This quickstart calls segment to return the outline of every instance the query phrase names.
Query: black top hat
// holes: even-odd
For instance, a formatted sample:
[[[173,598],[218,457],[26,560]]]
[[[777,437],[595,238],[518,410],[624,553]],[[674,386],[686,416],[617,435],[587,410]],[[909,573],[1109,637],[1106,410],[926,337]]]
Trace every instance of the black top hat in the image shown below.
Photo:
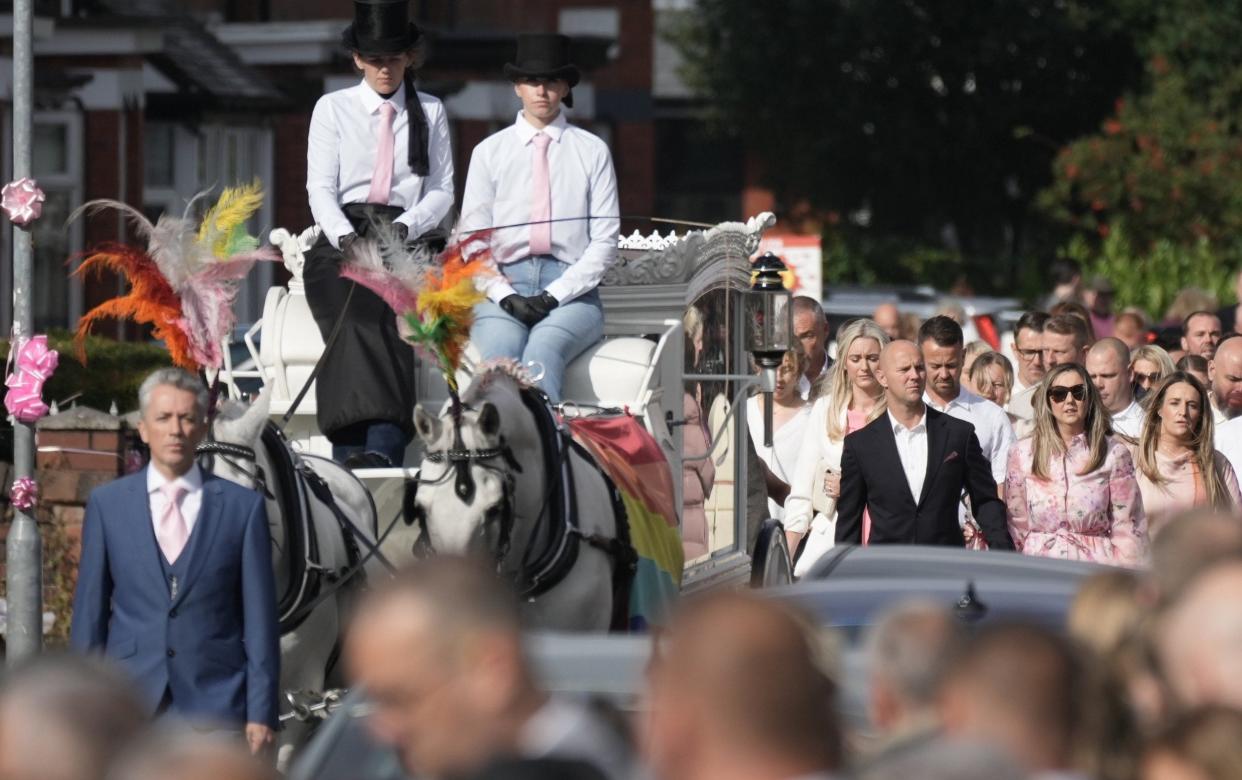
[[[564,79],[571,88],[579,82],[580,74],[577,66],[571,63],[569,54],[570,40],[568,36],[557,34],[524,34],[517,37],[517,50],[516,63],[508,63],[504,65],[504,73],[509,80],[516,81],[526,78]]]
[[[342,43],[345,48],[365,56],[397,54],[407,51],[421,39],[420,29],[408,19],[408,0],[354,0],[354,22],[342,32]]]

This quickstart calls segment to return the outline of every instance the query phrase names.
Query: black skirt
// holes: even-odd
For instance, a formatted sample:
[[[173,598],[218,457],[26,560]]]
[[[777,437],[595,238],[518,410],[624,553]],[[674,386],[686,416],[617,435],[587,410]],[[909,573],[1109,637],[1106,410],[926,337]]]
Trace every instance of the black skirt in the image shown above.
[[[413,434],[414,380],[414,350],[398,333],[393,310],[379,297],[362,286],[340,277],[341,252],[330,244],[326,235],[321,235],[318,241],[305,255],[303,276],[308,303],[325,344],[339,320],[340,324],[336,339],[324,357],[316,386],[317,416],[318,427],[330,440],[347,426],[367,422],[388,422],[398,425],[409,435]],[[349,204],[343,209],[360,237],[368,234],[372,218],[389,223],[402,212],[400,208],[365,204]]]

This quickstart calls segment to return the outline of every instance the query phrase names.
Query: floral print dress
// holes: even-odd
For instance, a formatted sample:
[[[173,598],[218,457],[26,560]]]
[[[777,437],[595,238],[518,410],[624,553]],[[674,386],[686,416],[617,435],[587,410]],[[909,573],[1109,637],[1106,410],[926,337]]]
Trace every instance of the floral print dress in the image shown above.
[[[1072,439],[1064,453],[1050,458],[1048,481],[1033,477],[1033,438],[1022,439],[1013,446],[1009,455],[1005,492],[1009,516],[1009,528],[1017,549],[1025,554],[1138,567],[1144,560],[1147,552],[1147,534],[1143,505],[1132,457],[1120,439],[1110,439],[1106,458],[1101,467],[1087,474],[1080,474],[1090,455],[1085,435],[1078,435]]]

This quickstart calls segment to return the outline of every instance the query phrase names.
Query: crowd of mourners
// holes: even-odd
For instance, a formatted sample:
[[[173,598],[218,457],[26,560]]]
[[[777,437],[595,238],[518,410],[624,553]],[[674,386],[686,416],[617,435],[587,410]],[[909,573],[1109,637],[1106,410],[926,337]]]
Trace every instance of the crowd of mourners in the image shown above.
[[[845,322],[836,332],[834,361],[826,317],[817,300],[796,297],[793,316],[799,344],[783,358],[771,402],[774,408],[772,446],[763,446],[763,395],[753,397],[748,418],[752,443],[766,470],[770,514],[783,521],[800,574],[837,542],[950,544],[1017,550],[1025,554],[1138,567],[1146,563],[1151,543],[1178,513],[1197,507],[1236,512],[1242,504],[1237,474],[1242,464],[1242,338],[1235,331],[1237,311],[1191,289],[1182,292],[1163,322],[1153,323],[1137,308],[1113,312],[1113,287],[1103,278],[1082,286],[1076,267],[1057,265],[1058,284],[1041,309],[1027,311],[995,345],[969,336],[975,324],[956,306],[920,322],[885,303],[870,317]],[[941,415],[969,424],[974,435],[964,447],[937,450],[937,426]],[[960,530],[933,505],[945,493]],[[905,472],[910,493],[883,484],[886,478]],[[941,464],[960,463],[963,477],[944,473]]]
[[[546,691],[526,651],[516,598],[492,573],[463,558],[441,557],[422,563],[366,594],[344,638],[343,664],[349,679],[368,694],[358,727],[389,753],[339,738],[332,766],[352,768],[329,777],[388,778],[743,780],[1093,778],[1097,780],[1229,780],[1242,774],[1242,526],[1236,514],[1202,508],[1174,514],[1152,545],[1148,570],[1108,569],[1084,581],[1059,629],[1027,624],[966,624],[944,604],[916,599],[887,608],[855,645],[779,600],[753,593],[721,591],[684,600],[652,640],[641,691],[629,711]],[[125,677],[95,657],[45,655],[11,671],[0,688],[0,775],[10,780],[264,780],[277,777],[269,758],[251,755],[237,735],[195,730],[168,714],[152,716]]]

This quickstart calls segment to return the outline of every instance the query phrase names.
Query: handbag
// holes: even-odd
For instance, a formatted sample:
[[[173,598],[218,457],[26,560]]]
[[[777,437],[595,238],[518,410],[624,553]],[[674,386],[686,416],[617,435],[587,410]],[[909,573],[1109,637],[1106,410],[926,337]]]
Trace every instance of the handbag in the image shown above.
[[[815,470],[816,479],[811,489],[811,502],[813,511],[826,517],[835,517],[837,497],[830,496],[825,488],[826,475],[830,472],[839,472],[839,468],[835,467],[828,459],[822,457],[818,460]]]

